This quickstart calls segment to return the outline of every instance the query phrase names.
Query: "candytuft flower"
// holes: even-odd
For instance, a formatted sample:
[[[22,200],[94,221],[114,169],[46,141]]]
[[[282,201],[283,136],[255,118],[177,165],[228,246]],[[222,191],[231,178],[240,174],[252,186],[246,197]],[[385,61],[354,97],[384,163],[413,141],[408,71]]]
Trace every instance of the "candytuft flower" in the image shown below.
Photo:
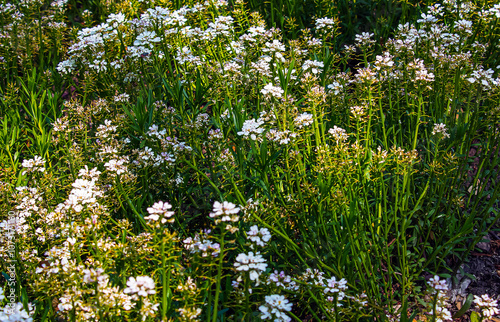
[[[291,311],[292,307],[292,303],[290,303],[283,295],[273,294],[275,295],[266,296],[265,298],[266,304],[259,307],[259,309],[262,313],[260,318],[264,320],[268,319],[276,321],[284,321],[286,322],[291,321],[291,318],[284,313],[287,311]]]
[[[160,201],[156,203],[151,207],[147,208],[147,210],[150,215],[144,218],[147,220],[156,221],[161,220],[159,221],[163,224],[167,222],[171,223],[174,222],[174,219],[168,219],[174,215],[174,211],[168,211],[173,207],[167,202]]]
[[[136,278],[132,277],[131,276],[127,282],[127,288],[125,288],[123,292],[127,294],[136,294],[140,296],[146,297],[150,294],[156,294],[154,280],[148,276],[139,276]]]
[[[235,204],[225,201],[222,203],[216,201],[213,206],[213,212],[209,214],[211,218],[215,218],[215,223],[217,224],[221,222],[238,222],[239,218],[238,214],[240,210]]]

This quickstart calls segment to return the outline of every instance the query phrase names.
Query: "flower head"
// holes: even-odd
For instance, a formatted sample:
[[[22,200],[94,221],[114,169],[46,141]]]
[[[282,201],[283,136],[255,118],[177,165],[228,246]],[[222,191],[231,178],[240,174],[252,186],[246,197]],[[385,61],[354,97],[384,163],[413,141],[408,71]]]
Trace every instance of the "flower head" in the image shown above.
[[[443,138],[449,138],[450,136],[447,132],[446,125],[442,123],[438,124],[434,124],[434,129],[433,127],[432,135],[435,135],[440,136]]]
[[[498,306],[497,300],[492,300],[494,299],[490,298],[488,294],[484,294],[479,297],[479,296],[474,295],[474,302],[482,311],[482,315],[485,317],[490,318],[500,313],[500,309],[499,311]]]
[[[211,218],[215,218],[216,224],[223,222],[238,222],[239,218],[238,214],[240,210],[235,204],[225,201],[222,203],[216,201],[213,206],[213,212],[209,214]]]
[[[250,226],[250,231],[247,232],[247,238],[256,244],[256,245],[264,247],[269,240],[271,239],[271,235],[268,229],[266,228],[261,228],[260,231],[258,227],[259,226],[255,225],[251,227]]]
[[[148,276],[139,276],[136,278],[132,277],[131,276],[127,282],[127,288],[125,288],[123,292],[127,294],[136,294],[140,296],[146,297],[150,294],[156,294],[154,280]]]
[[[168,211],[173,207],[167,202],[160,201],[156,203],[151,207],[147,208],[147,210],[150,215],[144,218],[147,220],[153,221],[157,221],[160,219],[161,224],[163,224],[167,222],[173,223],[174,219],[168,219],[174,215],[174,211]]]
[[[241,253],[236,258],[236,262],[233,264],[237,271],[246,271],[250,273],[250,279],[253,281],[257,281],[261,273],[267,268],[267,264],[265,259],[258,253],[254,254],[252,251],[247,254]]]
[[[292,307],[292,303],[290,303],[283,295],[273,294],[275,295],[266,296],[265,298],[266,304],[259,307],[259,309],[261,312],[261,318],[264,320],[269,319],[274,321],[285,322],[291,321],[291,318],[284,313],[287,311],[291,311]]]

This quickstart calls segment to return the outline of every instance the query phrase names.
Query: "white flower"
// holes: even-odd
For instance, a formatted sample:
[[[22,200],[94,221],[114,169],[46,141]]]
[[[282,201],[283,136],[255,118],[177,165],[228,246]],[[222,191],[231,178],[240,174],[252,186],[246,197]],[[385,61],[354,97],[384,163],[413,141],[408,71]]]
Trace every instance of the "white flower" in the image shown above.
[[[253,140],[257,140],[258,135],[264,132],[264,128],[259,127],[264,124],[264,121],[260,120],[250,119],[252,120],[246,120],[243,125],[242,129],[237,134],[241,136],[245,136],[246,138],[250,137]]]
[[[428,284],[430,286],[435,290],[441,290],[446,291],[448,290],[448,286],[446,282],[446,280],[440,280],[439,276],[437,275],[433,276],[435,277],[429,279]]]
[[[24,160],[23,159],[22,166],[22,167],[26,169],[23,173],[23,174],[28,173],[35,172],[33,171],[43,172],[45,171],[44,164],[45,164],[45,160],[39,156],[35,156],[34,159]]]
[[[495,315],[499,314],[500,312],[497,301],[490,298],[488,294],[482,294],[481,297],[474,295],[474,302],[482,311],[483,316],[488,318],[492,318]]]
[[[261,273],[266,269],[267,265],[266,261],[259,252],[254,255],[253,251],[247,254],[241,253],[236,258],[236,262],[233,264],[237,271],[246,271],[250,273],[250,279],[253,281],[257,281]]]
[[[13,303],[5,306],[1,312],[0,310],[0,321],[23,322],[32,322],[33,320],[32,316],[34,312],[33,307],[31,303],[28,304],[28,312],[26,312],[22,303],[18,302],[19,303]]]
[[[383,55],[378,55],[376,56],[375,67],[376,70],[380,70],[386,68],[390,68],[394,66],[394,62],[392,59],[395,57],[391,55],[390,56],[389,52],[384,52]]]
[[[328,88],[328,89],[333,91],[335,95],[336,95],[340,94],[343,89],[343,85],[342,85],[338,82],[334,82],[326,87]]]
[[[264,52],[281,52],[285,51],[285,46],[278,40],[273,40],[273,42],[267,42],[265,43],[266,47],[265,47],[261,50]]]
[[[328,133],[330,133],[334,138],[337,144],[339,144],[339,142],[344,142],[347,140],[348,136],[347,131],[339,127],[335,126],[333,128],[329,129]]]
[[[84,283],[90,283],[98,281],[103,281],[101,280],[107,279],[108,275],[104,274],[101,274],[105,271],[101,268],[95,269],[97,270],[90,268],[92,269],[84,269],[83,272],[84,276],[83,279]]]
[[[313,122],[313,115],[308,113],[302,113],[302,114],[298,116],[294,119],[294,123],[298,128],[302,128],[311,125]]]
[[[163,224],[167,222],[173,222],[173,219],[167,219],[174,215],[174,211],[168,211],[173,207],[168,202],[164,202],[160,201],[156,203],[151,207],[147,208],[147,210],[150,215],[144,218],[147,220],[157,221],[161,216],[161,223]]]
[[[248,239],[249,239],[257,245],[260,246],[264,247],[269,240],[271,239],[271,235],[268,229],[267,228],[263,228],[259,229],[257,225],[253,225],[255,226],[250,227],[250,229],[247,233]]]
[[[432,135],[437,135],[441,134],[443,138],[449,138],[450,136],[447,132],[446,125],[442,123],[438,124],[434,124],[434,129],[433,127]]]
[[[216,200],[213,206],[213,212],[209,214],[211,218],[216,218],[215,222],[217,224],[221,222],[238,222],[239,218],[238,214],[240,210],[235,204],[225,201],[221,203]]]
[[[261,312],[261,319],[265,320],[269,319],[280,322],[286,322],[291,321],[291,318],[284,313],[287,311],[291,311],[292,307],[292,303],[289,302],[283,295],[279,295],[275,294],[275,295],[266,296],[265,298],[266,304],[259,307],[259,309]]]
[[[476,70],[472,72],[472,73],[466,80],[473,84],[477,82],[482,85],[483,89],[487,90],[491,89],[491,86],[496,84],[496,83],[492,76],[494,72],[492,69],[484,70],[482,66],[481,66]]]
[[[422,19],[418,19],[417,22],[418,23],[433,23],[437,22],[437,19],[432,15],[427,15],[424,13],[421,14]]]
[[[358,47],[369,47],[376,41],[370,38],[374,36],[374,34],[372,33],[362,32],[361,34],[357,34],[355,37],[355,42]]]
[[[311,70],[311,72],[315,75],[322,72],[322,70],[324,67],[324,63],[320,61],[318,61],[306,60],[302,66],[303,71],[306,72],[307,70]]]
[[[128,171],[127,166],[126,164],[128,160],[123,158],[119,159],[112,159],[106,163],[104,165],[107,170],[113,173],[115,173],[119,175]]]
[[[155,284],[153,279],[147,276],[139,276],[136,278],[132,277],[131,276],[127,282],[127,288],[125,288],[123,292],[127,294],[136,294],[136,293],[140,296],[146,297],[150,294],[156,294],[155,288]]]
[[[161,40],[158,36],[157,38],[155,31],[144,31],[143,33],[139,34],[134,42],[134,46],[146,46],[156,42],[160,42]]]
[[[281,98],[284,91],[281,87],[275,86],[272,85],[272,83],[268,83],[261,91],[261,93],[267,98],[273,97],[278,99]]]
[[[299,288],[296,282],[291,280],[290,276],[286,275],[284,271],[278,272],[276,269],[274,272],[269,275],[268,279],[267,284],[269,284],[273,283],[275,286],[284,288],[285,289],[295,291],[299,289]]]
[[[196,234],[194,238],[189,237],[184,240],[183,239],[184,247],[192,253],[201,253],[201,257],[206,257],[209,255],[216,257],[220,254],[220,244],[214,243],[207,239],[203,239],[200,235]]]
[[[56,68],[59,73],[64,74],[70,74],[76,70],[76,60],[71,58],[71,59],[66,60],[59,62]]]
[[[326,18],[320,18],[316,20],[316,28],[317,30],[326,29],[326,30],[331,29],[336,25],[336,23],[334,19],[328,18],[324,17]]]
[[[324,292],[325,294],[330,293],[337,293],[338,301],[342,300],[345,296],[345,295],[344,291],[347,290],[347,282],[343,277],[341,280],[337,281],[335,277],[329,278],[331,279],[326,280],[326,286],[328,287],[325,287]]]

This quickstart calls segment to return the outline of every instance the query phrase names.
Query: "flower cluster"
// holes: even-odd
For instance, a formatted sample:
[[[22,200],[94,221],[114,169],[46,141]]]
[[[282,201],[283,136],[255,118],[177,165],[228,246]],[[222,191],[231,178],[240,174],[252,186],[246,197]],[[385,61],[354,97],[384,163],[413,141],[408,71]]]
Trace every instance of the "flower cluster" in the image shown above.
[[[250,229],[247,233],[247,238],[257,245],[258,246],[264,247],[269,240],[271,239],[271,235],[268,229],[267,228],[263,228],[259,229],[257,225],[253,225],[255,226],[250,227]]]
[[[268,320],[267,319],[280,322],[288,322],[293,320],[285,313],[291,311],[293,305],[282,295],[274,294],[276,295],[270,295],[265,297],[265,304],[259,307],[260,312],[262,313],[260,317],[264,320]]]
[[[264,121],[260,120],[250,119],[252,120],[246,120],[243,125],[242,129],[237,134],[246,138],[249,138],[253,140],[257,140],[259,135],[264,132],[264,128],[260,127],[264,124]]]
[[[44,166],[46,161],[39,156],[35,156],[33,159],[25,160],[22,163],[22,167],[26,169],[25,170],[22,175],[38,171],[43,173],[46,170]]]
[[[163,224],[167,223],[172,223],[174,222],[174,218],[170,218],[174,215],[174,211],[168,211],[173,207],[168,202],[164,202],[160,201],[156,203],[151,207],[147,208],[147,210],[150,215],[143,218],[149,221],[155,222],[159,220],[160,218],[160,223]]]
[[[488,294],[484,294],[480,296],[478,296],[474,295],[474,301],[472,302],[478,306],[481,311],[483,317],[490,318],[491,318],[495,315],[500,314],[500,309],[498,308],[498,304],[497,300],[492,300],[494,299],[490,298]]]
[[[235,204],[225,201],[222,203],[215,201],[213,207],[213,212],[208,215],[212,218],[215,218],[215,224],[224,223],[234,223],[238,222],[239,218],[238,213],[240,212],[240,208],[235,205]],[[225,229],[232,230],[232,226],[229,224]]]
[[[236,271],[241,272],[249,272],[249,276],[250,280],[258,282],[261,274],[266,270],[267,266],[266,260],[258,253],[254,254],[252,251],[247,254],[241,253],[236,257],[234,265]]]
[[[447,304],[448,298],[446,295],[446,291],[448,291],[448,286],[445,280],[441,280],[437,275],[429,279],[427,283],[430,288],[429,293],[431,297],[431,303],[429,303],[429,310],[428,315],[436,317],[436,321],[451,321],[452,317],[450,311],[445,307]]]
[[[146,297],[151,294],[156,294],[154,280],[148,276],[139,276],[135,278],[134,277],[130,277],[127,282],[127,288],[125,288],[123,292],[127,294],[132,294],[132,295],[136,294],[139,296]]]
[[[442,123],[438,123],[440,124],[434,124],[432,135],[438,136],[441,138],[449,138],[450,136],[447,132],[446,125]]]

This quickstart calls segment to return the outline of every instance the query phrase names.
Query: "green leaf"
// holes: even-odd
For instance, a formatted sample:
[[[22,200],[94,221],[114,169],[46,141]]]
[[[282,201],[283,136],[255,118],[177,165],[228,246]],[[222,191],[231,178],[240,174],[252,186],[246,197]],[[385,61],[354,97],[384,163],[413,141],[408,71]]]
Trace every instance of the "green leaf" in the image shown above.
[[[460,310],[453,315],[453,319],[459,318],[460,317],[465,314],[465,313],[470,307],[472,303],[473,299],[473,294],[469,294],[466,299],[465,303],[463,305]],[[471,317],[472,319],[472,316]]]
[[[481,322],[481,319],[478,313],[473,311],[470,316],[470,318],[471,322]]]

